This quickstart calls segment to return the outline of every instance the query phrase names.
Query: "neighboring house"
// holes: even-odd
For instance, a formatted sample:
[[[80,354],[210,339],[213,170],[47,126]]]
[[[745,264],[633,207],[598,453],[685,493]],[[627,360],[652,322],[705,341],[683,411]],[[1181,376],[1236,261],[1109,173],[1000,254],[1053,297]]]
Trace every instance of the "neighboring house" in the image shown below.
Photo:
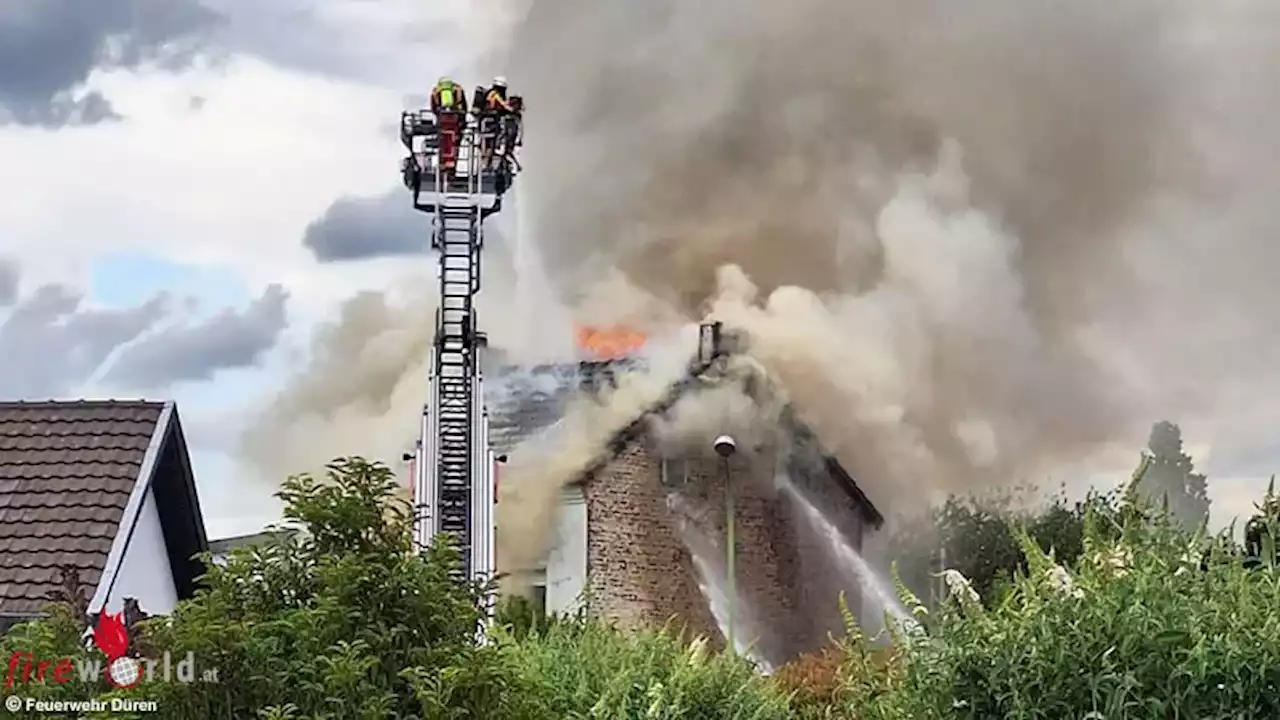
[[[58,592],[64,569],[74,569],[90,614],[122,611],[126,597],[134,599],[142,611],[151,615],[171,613],[179,600],[191,597],[204,567],[194,556],[208,548],[194,479],[177,411],[173,402],[115,401],[78,401],[70,402],[0,402],[0,632],[23,620],[40,616],[53,593]]]
[[[587,589],[591,614],[627,624],[663,622],[674,615],[695,630],[723,643],[725,566],[724,558],[725,498],[722,462],[707,448],[681,457],[661,457],[643,416],[615,437],[606,456],[563,489],[553,544],[541,573],[535,573],[534,586],[549,611],[568,611]],[[838,462],[820,451],[811,433],[789,417],[784,419],[788,448],[766,447],[741,448],[731,461],[736,500],[739,637],[755,641],[759,654],[774,665],[826,644],[830,633],[841,633],[840,592],[865,625],[878,626],[880,607],[862,607],[858,578],[836,559],[830,547],[839,541],[860,552],[865,538],[880,528],[884,519]],[[610,381],[612,373],[635,368],[633,363],[623,361],[540,366],[499,373],[500,388],[489,404],[491,438],[498,453],[518,453],[520,443],[560,418],[570,397]],[[815,530],[791,494],[777,491],[783,474],[821,506],[841,537],[833,538]],[[648,414],[666,412],[698,383],[693,375],[678,385]]]
[[[211,555],[211,560],[214,564],[222,565],[232,550],[243,547],[263,544],[277,537],[286,538],[293,535],[296,531],[292,530],[269,530],[261,532],[212,540],[208,541],[208,550]]]

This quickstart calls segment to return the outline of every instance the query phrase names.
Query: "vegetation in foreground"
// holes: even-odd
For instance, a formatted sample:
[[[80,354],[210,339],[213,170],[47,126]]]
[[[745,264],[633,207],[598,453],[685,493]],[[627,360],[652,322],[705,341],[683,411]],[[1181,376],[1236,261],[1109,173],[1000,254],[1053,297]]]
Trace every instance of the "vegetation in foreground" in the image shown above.
[[[1143,500],[1137,481],[1122,495],[1097,497],[1044,525],[1066,528],[1068,560],[1028,523],[1002,521],[1017,550],[996,563],[985,598],[957,571],[942,575],[950,591],[930,608],[898,583],[918,622],[895,632],[893,648],[876,647],[849,622],[849,634],[827,650],[796,661],[769,678],[758,677],[748,663],[667,628],[627,634],[580,616],[530,623],[526,608],[509,605],[491,644],[476,643],[477,605],[493,587],[464,587],[449,581],[446,570],[455,553],[444,544],[420,555],[409,553],[409,517],[387,468],[352,457],[333,462],[327,478],[292,477],[282,491],[288,517],[307,531],[234,553],[226,565],[211,570],[204,589],[170,616],[144,620],[129,634],[135,649],[152,656],[156,647],[220,670],[217,683],[147,683],[126,691],[95,684],[25,684],[21,694],[53,699],[129,697],[157,701],[159,713],[137,713],[139,718],[379,718],[555,720],[846,718],[911,719],[976,718],[1280,718],[1280,578],[1271,541],[1262,542],[1260,567],[1249,569],[1229,535],[1211,537],[1189,531]],[[99,651],[81,648],[81,628],[69,605],[56,605],[47,620],[17,626],[0,643],[4,657],[28,651],[38,658],[90,657]],[[1280,506],[1269,492],[1253,524],[1272,538]]]

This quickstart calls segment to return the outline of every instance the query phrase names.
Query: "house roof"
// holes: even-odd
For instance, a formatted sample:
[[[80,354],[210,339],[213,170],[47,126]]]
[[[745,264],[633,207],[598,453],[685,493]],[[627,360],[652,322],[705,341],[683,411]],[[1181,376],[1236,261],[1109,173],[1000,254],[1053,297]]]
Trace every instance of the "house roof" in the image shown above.
[[[562,417],[569,399],[586,387],[597,386],[613,372],[638,368],[641,364],[632,358],[613,361],[503,369],[499,374],[498,391],[492,394],[488,403],[490,419],[490,439],[498,455],[511,452],[517,445],[558,421]],[[693,363],[685,376],[674,382],[658,400],[613,436],[604,453],[580,473],[583,478],[597,472],[646,431],[650,417],[667,413],[689,392],[703,382],[703,377],[713,365],[709,363]],[[792,434],[802,439],[819,453],[829,474],[855,501],[864,518],[876,528],[884,523],[883,516],[837,459],[820,448],[813,433],[788,409],[783,419]]]
[[[247,534],[216,539],[208,541],[208,550],[213,553],[227,553],[233,549],[246,546],[262,544],[275,537],[288,537],[298,531],[292,529],[285,529],[281,530],[266,530],[256,533]]]
[[[632,358],[619,360],[525,366],[507,365],[496,369],[485,382],[486,404],[490,420],[489,431],[491,444],[496,454],[501,455],[511,452],[521,443],[554,424],[563,417],[568,403],[576,394],[601,382],[608,382],[610,374],[640,367],[642,363]]]
[[[0,616],[28,616],[40,613],[57,586],[60,567],[75,567],[84,586],[97,589],[88,608],[96,613],[107,600],[148,490],[153,490],[179,595],[188,598],[203,567],[190,557],[207,547],[193,476],[174,404],[142,401],[0,402]]]

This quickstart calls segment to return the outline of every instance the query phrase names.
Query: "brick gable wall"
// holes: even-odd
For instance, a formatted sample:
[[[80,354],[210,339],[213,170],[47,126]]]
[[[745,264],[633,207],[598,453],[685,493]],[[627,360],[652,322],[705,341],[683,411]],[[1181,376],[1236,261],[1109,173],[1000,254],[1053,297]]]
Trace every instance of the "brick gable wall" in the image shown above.
[[[588,534],[588,580],[591,613],[626,626],[662,624],[674,615],[693,633],[705,635],[721,647],[725,641],[699,584],[699,575],[681,529],[682,518],[690,524],[717,572],[724,574],[725,494],[721,461],[712,455],[688,459],[682,495],[692,512],[677,512],[669,506],[660,457],[646,442],[636,442],[589,479],[586,486]],[[758,629],[758,652],[774,665],[826,643],[829,632],[839,635],[841,628],[837,597],[843,589],[855,614],[859,604],[856,590],[834,566],[821,538],[812,532],[786,496],[775,491],[776,456],[769,448],[741,452],[732,462],[736,512],[738,589],[749,616],[740,620],[739,632],[745,639]],[[860,531],[852,502],[833,482],[810,482],[824,492],[819,499],[845,509],[842,531]]]
[[[626,627],[662,624],[674,615],[693,633],[719,638],[717,627],[698,586],[692,561],[667,506],[666,492],[660,481],[660,463],[656,455],[640,444],[633,444],[587,481],[586,493],[588,532],[588,586],[591,613]]]

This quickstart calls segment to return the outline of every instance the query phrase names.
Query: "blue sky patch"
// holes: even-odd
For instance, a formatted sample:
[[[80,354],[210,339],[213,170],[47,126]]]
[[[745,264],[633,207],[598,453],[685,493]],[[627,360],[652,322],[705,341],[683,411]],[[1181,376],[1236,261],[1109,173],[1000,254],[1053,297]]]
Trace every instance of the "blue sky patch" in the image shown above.
[[[249,289],[240,274],[230,268],[180,263],[147,253],[135,251],[118,251],[104,254],[95,260],[91,268],[89,301],[115,308],[134,307],[146,301],[159,292],[167,291],[179,297],[194,297],[199,300],[204,312],[227,306],[239,306],[251,300]]]

